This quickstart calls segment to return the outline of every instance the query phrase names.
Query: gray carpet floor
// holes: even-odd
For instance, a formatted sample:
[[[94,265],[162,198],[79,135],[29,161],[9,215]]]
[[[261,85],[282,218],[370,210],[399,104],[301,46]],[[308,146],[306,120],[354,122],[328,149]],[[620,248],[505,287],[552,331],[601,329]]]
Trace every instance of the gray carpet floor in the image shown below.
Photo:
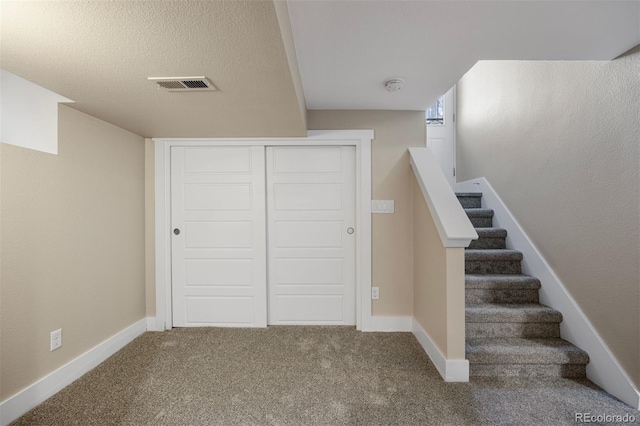
[[[574,424],[574,413],[623,415],[628,413],[636,417],[636,424],[640,424],[640,413],[611,396],[587,380],[553,379],[473,380],[469,383],[445,383],[411,333],[362,333],[346,327],[270,327],[266,329],[177,329],[161,333],[145,333],[102,364],[16,421],[16,425],[428,425],[549,425]]]

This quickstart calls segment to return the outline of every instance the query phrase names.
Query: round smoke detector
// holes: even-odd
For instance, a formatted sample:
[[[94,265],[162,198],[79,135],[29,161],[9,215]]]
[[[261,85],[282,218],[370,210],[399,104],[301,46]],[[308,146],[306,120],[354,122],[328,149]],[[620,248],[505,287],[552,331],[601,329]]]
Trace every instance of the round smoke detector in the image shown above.
[[[400,90],[403,86],[405,82],[405,80],[401,78],[394,78],[387,80],[385,83],[385,87],[387,91],[392,92]]]

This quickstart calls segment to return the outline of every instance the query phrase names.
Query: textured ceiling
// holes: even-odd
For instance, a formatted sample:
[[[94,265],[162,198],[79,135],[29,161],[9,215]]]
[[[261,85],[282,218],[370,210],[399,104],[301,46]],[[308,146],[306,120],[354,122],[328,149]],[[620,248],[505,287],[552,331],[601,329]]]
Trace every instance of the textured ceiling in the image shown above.
[[[480,59],[610,60],[640,43],[640,2],[634,1],[329,1],[294,1],[289,1],[289,10],[307,107],[311,109],[394,109],[423,110],[455,83]],[[384,91],[383,82],[392,77],[405,77],[406,85],[402,91],[390,93]]]
[[[288,5],[267,0],[244,1],[208,0],[194,1],[1,1],[1,38],[0,65],[6,70],[77,102],[70,106],[145,137],[239,137],[300,136],[306,134],[305,105],[312,109],[395,109],[424,110],[480,59],[611,59],[640,42],[640,1],[373,1],[288,1]],[[170,93],[159,90],[146,80],[147,76],[209,76],[220,92]],[[383,89],[383,82],[390,77],[405,77],[405,89],[390,94]]]
[[[272,136],[298,136],[306,134],[304,115],[299,103],[303,98],[297,96],[273,1],[212,1],[43,1],[1,1],[1,63],[2,68],[75,101],[72,107],[145,137]],[[208,76],[220,90],[216,92],[174,93],[159,90],[145,79],[151,76],[199,76]]]

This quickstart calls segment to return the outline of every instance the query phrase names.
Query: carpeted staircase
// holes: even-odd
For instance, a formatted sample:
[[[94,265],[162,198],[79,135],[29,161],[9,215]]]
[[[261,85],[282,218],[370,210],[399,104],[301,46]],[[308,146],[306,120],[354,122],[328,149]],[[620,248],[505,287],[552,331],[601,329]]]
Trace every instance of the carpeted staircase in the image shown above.
[[[561,313],[549,307],[539,304],[540,281],[536,278],[521,274],[522,252],[506,249],[505,239],[507,234],[505,229],[493,228],[493,210],[481,208],[481,193],[457,193],[458,198],[479,235],[479,239],[472,241],[465,253],[466,319],[466,356],[470,364],[470,377],[585,377],[589,357],[583,350],[560,338]]]

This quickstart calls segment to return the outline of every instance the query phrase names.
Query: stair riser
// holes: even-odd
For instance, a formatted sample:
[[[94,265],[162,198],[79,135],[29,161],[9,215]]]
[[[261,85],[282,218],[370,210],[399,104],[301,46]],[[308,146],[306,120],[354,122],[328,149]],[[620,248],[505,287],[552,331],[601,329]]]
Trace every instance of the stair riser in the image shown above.
[[[470,377],[523,377],[521,378],[546,377],[581,378],[586,377],[586,366],[582,364],[470,364]]]
[[[482,237],[476,240],[472,240],[468,248],[469,249],[506,249],[506,245],[505,238],[482,238]]]
[[[473,338],[513,337],[530,338],[553,338],[560,337],[560,328],[558,323],[466,323],[466,338]]]
[[[470,218],[470,220],[473,226],[477,228],[480,227],[491,227],[493,226],[492,222],[492,218],[488,217],[473,217],[475,218]]]
[[[506,290],[484,289],[466,289],[465,294],[465,300],[466,304],[491,303],[539,303],[539,295],[538,290]]]
[[[481,197],[473,197],[457,196],[458,199],[463,208],[481,208]]]
[[[519,260],[465,260],[465,274],[521,274],[521,264]]]
[[[480,353],[482,352],[471,353],[467,352],[467,358],[470,363],[477,364],[572,364],[587,364],[589,360],[585,352],[569,351],[560,351],[553,353],[547,353],[543,354],[535,350],[533,346],[531,352],[512,353],[506,352]]]

